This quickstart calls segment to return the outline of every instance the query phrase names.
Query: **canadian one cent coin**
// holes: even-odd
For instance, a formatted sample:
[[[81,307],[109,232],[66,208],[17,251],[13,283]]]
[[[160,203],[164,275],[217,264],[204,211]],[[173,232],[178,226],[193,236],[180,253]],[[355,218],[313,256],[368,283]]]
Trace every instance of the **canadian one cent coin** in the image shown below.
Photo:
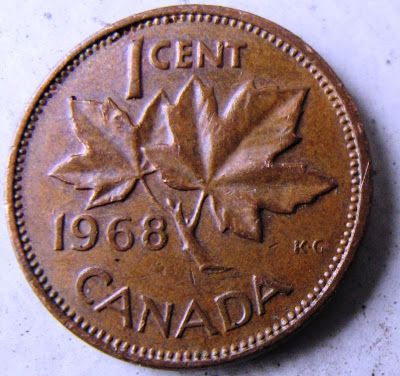
[[[323,304],[332,293],[353,256],[364,227],[370,199],[370,165],[364,132],[354,103],[338,78],[316,52],[294,35],[271,22],[238,10],[209,6],[179,6],[148,11],[123,20],[104,29],[77,47],[51,74],[34,97],[19,127],[9,164],[7,201],[10,228],[18,259],[32,287],[52,314],[66,327],[88,343],[116,357],[150,366],[175,368],[205,366],[240,358],[273,346],[305,323]]]

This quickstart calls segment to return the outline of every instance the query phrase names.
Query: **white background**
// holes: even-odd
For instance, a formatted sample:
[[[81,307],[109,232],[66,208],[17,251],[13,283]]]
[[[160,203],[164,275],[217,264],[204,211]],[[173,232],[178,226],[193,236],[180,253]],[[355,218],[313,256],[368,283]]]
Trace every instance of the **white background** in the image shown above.
[[[363,0],[295,1],[269,0],[221,1],[213,0],[213,4],[231,6],[257,14],[276,22],[303,38],[323,56],[342,79],[360,107],[369,139],[374,165],[375,192],[372,213],[366,236],[351,269],[333,299],[319,317],[288,343],[278,349],[255,360],[201,371],[190,371],[191,375],[400,375],[400,311],[399,196],[398,192],[400,143],[400,0],[367,1]],[[3,192],[9,150],[25,106],[40,83],[63,56],[82,40],[106,25],[134,13],[161,6],[174,4],[167,1],[99,0],[87,1],[59,0],[0,0],[0,188]],[[189,374],[152,370],[126,363],[99,352],[71,334],[52,318],[33,293],[19,268],[9,241],[3,204],[0,222],[0,376],[13,375],[130,375]],[[177,0],[176,4],[191,3]]]

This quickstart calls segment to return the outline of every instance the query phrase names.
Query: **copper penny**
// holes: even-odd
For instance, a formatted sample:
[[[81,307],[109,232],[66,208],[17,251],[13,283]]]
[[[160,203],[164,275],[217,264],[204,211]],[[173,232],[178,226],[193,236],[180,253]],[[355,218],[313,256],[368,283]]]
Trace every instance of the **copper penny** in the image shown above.
[[[310,318],[331,295],[353,256],[364,227],[370,199],[370,164],[363,130],[354,102],[332,70],[307,44],[279,26],[251,14],[214,6],[179,6],[150,11],[130,17],[102,30],[79,46],[54,70],[38,91],[21,122],[10,159],[8,181],[8,217],[16,253],[28,280],[51,313],[66,327],[88,343],[116,357],[146,365],[173,368],[211,365],[258,353],[288,336]]]

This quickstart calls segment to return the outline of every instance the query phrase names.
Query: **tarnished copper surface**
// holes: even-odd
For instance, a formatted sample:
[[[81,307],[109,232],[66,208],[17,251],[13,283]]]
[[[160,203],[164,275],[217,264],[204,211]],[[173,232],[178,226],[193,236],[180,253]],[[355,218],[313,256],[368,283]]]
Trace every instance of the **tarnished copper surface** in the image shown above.
[[[31,285],[49,310],[69,329],[92,345],[116,357],[156,367],[195,367],[219,363],[256,353],[277,343],[302,325],[326,301],[347,268],[362,233],[370,200],[369,163],[365,137],[355,105],[334,73],[310,47],[284,29],[256,16],[230,9],[210,6],[182,6],[154,10],[127,18],[101,31],[73,51],[43,84],[22,119],[10,161],[8,181],[9,224],[19,260]]]

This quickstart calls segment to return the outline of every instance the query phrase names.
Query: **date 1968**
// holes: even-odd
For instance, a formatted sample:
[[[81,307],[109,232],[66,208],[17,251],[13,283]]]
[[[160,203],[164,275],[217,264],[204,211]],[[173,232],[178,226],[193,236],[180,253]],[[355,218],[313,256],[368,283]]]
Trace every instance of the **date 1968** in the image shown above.
[[[162,216],[152,216],[148,215],[142,218],[141,222],[141,231],[137,234],[133,233],[132,219],[128,217],[116,217],[111,219],[106,226],[104,230],[101,229],[98,221],[93,216],[84,214],[75,217],[69,220],[64,212],[54,220],[54,251],[62,251],[66,249],[72,249],[78,251],[89,251],[96,245],[100,237],[103,236],[112,249],[118,251],[123,252],[132,249],[136,241],[140,239],[142,246],[147,249],[152,250],[160,250],[168,243],[167,224],[165,220]],[[66,238],[71,239],[71,244],[66,245]]]

